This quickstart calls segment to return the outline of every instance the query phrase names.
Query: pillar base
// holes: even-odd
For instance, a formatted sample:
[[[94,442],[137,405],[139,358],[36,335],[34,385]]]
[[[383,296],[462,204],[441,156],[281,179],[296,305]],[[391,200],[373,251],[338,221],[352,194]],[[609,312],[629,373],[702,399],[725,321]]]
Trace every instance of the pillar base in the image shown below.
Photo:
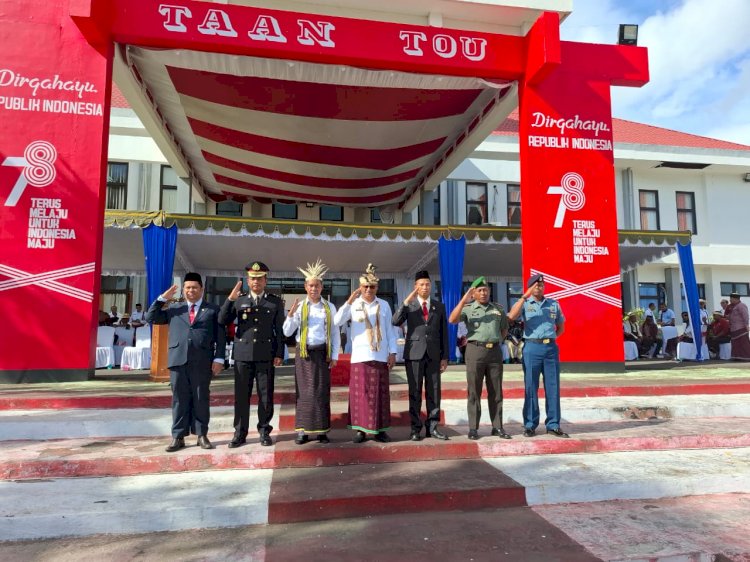
[[[560,369],[562,373],[603,373],[620,374],[625,373],[625,363],[624,362],[561,362]]]

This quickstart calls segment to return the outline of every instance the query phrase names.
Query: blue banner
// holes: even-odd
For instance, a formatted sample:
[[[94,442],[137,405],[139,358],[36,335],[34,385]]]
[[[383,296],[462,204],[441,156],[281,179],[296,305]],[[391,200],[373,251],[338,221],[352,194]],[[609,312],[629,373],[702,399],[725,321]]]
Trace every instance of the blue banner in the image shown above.
[[[173,284],[173,268],[175,256],[177,236],[177,226],[173,225],[170,229],[152,224],[143,229],[143,238],[145,261],[145,265],[147,276],[148,302],[147,308],[152,303]]]
[[[694,343],[696,347],[696,361],[702,361],[708,358],[702,357],[702,343],[701,322],[698,289],[693,260],[691,243],[689,241],[687,245],[676,244],[683,287],[688,308],[690,326],[692,329]]]
[[[439,262],[441,282],[441,299],[445,306],[448,316],[461,299],[465,245],[466,241],[464,236],[457,240],[441,237],[439,241]],[[457,324],[448,324],[449,346],[449,361],[456,361]]]

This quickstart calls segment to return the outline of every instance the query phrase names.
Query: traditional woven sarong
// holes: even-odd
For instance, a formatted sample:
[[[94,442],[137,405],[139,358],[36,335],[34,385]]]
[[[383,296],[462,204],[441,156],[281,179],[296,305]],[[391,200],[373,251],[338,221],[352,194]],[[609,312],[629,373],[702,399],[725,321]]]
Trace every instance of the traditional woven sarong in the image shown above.
[[[330,429],[330,370],[326,360],[326,345],[307,348],[308,358],[303,360],[298,345],[295,362],[296,402],[295,431],[307,433],[327,433]]]
[[[386,362],[368,361],[367,362],[353,363],[351,367],[349,389],[349,428],[373,434],[388,430],[391,422],[389,383],[389,370]]]
[[[750,340],[747,329],[737,330],[731,332],[731,358],[736,359],[750,361]]]

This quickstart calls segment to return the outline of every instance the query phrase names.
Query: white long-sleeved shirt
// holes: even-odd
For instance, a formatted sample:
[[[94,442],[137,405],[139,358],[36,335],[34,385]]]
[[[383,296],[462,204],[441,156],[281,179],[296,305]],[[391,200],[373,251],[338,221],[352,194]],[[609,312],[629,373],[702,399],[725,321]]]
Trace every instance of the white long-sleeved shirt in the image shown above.
[[[326,343],[326,325],[325,327],[326,316],[325,309],[323,305],[323,298],[317,303],[313,303],[306,299],[309,308],[308,313],[307,346],[322,345]],[[328,302],[331,314],[331,360],[338,360],[340,344],[340,330],[334,319],[337,312],[335,304]],[[288,337],[300,328],[301,322],[302,304],[300,304],[292,316],[287,315],[284,321],[283,328],[284,335]],[[299,330],[296,337],[297,342],[300,342],[301,330]]]
[[[388,302],[378,298],[369,304],[359,296],[351,305],[344,303],[337,312],[333,322],[340,326],[351,319],[351,338],[352,346],[351,363],[357,363],[371,361],[387,362],[389,354],[397,354],[396,333],[392,324],[392,312]],[[372,351],[366,331],[365,315],[366,313],[374,329],[376,325],[376,311],[378,303],[380,307],[379,313],[380,319],[381,341],[379,351]]]

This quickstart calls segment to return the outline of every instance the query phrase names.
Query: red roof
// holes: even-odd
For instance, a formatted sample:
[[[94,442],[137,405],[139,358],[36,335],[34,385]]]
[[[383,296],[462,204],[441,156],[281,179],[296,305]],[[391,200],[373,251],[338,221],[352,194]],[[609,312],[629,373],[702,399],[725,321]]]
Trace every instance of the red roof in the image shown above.
[[[125,97],[114,82],[112,83],[111,104],[112,108],[129,108],[130,106],[128,102]]]
[[[672,130],[616,118],[613,121],[613,135],[616,143],[623,143],[662,146],[673,146],[708,149],[740,150],[745,151],[750,150],[750,146]],[[517,136],[519,131],[518,110],[516,109],[508,117],[492,134],[497,135]],[[121,108],[129,108],[129,104],[118,87],[113,82],[112,95],[112,107]]]
[[[739,150],[746,151],[750,150],[750,146],[730,142],[671,130],[616,118],[613,121],[613,135],[615,143],[623,143],[662,146],[674,146],[695,148],[712,149]],[[519,132],[518,111],[516,108],[508,117],[492,134],[496,135],[517,136]]]

